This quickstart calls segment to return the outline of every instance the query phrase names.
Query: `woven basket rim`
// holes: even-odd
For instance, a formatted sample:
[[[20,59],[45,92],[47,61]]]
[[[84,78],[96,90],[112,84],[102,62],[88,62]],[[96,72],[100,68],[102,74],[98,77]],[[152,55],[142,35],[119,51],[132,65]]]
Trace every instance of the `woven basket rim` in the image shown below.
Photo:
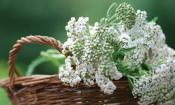
[[[61,82],[58,77],[57,75],[32,75],[30,76],[22,76],[15,78],[14,86],[15,85],[20,85],[18,84],[25,86],[29,85],[33,85],[41,83],[60,83]],[[0,82],[0,87],[6,87],[10,85],[10,78],[6,78],[8,79],[2,80]]]
[[[58,84],[62,85],[61,84],[67,87],[72,87],[69,84],[65,83],[64,83],[59,79],[58,75],[32,75],[30,76],[22,76],[15,78],[14,83],[14,85],[12,86],[18,85],[27,86],[40,84],[44,83],[49,84]],[[10,78],[8,78],[8,79],[0,81],[0,87],[7,88],[11,86],[10,83]],[[128,80],[126,78],[122,78],[119,80],[113,80],[114,84],[121,85],[123,84],[123,82],[128,84]],[[89,86],[86,85],[82,82],[81,82],[75,86],[73,87],[83,87],[88,88]],[[90,87],[98,87],[96,83],[95,85],[91,86]]]

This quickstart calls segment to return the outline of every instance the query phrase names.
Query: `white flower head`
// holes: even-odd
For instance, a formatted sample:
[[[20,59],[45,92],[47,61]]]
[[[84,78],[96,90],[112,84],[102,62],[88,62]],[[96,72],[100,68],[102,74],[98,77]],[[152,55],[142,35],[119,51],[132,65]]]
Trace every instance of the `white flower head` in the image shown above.
[[[90,34],[93,35],[97,34],[98,31],[99,33],[99,29],[100,27],[98,22],[95,22],[94,26],[91,26],[90,29]]]
[[[69,38],[74,37],[79,37],[80,38],[86,36],[87,29],[88,25],[89,18],[87,17],[81,17],[76,21],[75,17],[72,17],[71,20],[70,20],[65,28],[67,32],[68,37],[71,37]]]
[[[63,54],[65,54],[67,58],[65,60],[65,65],[60,67],[59,74],[59,78],[64,82],[74,86],[81,82],[88,86],[92,86],[95,84],[97,84],[103,92],[108,94],[112,94],[117,88],[113,82],[113,80],[118,80],[124,76],[127,77],[132,87],[133,94],[136,98],[138,96],[140,100],[139,103],[141,105],[146,105],[155,103],[158,104],[170,104],[174,101],[175,95],[175,54],[175,50],[166,45],[165,40],[165,36],[160,26],[152,21],[147,21],[147,12],[139,10],[135,11],[128,3],[123,3],[117,7],[114,7],[112,11],[108,11],[107,18],[102,18],[100,22],[96,22],[93,26],[90,26],[88,22],[89,21],[89,17],[81,17],[76,20],[73,16],[70,20],[65,28],[66,28],[68,39],[63,45]]]
[[[123,33],[118,37],[119,41],[120,42],[125,44],[129,44],[129,43],[131,40],[130,36],[126,33]]]
[[[108,94],[112,94],[114,91],[115,89],[116,91],[116,86],[114,85],[112,81],[108,80],[110,79],[106,77],[105,76],[100,74],[100,73],[97,72],[95,78],[96,76],[96,82],[103,92]]]

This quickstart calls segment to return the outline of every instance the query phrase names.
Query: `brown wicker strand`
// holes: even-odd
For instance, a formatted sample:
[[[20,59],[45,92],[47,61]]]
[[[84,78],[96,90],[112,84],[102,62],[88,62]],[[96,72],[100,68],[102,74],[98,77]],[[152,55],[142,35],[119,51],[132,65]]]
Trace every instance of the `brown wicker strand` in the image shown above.
[[[30,36],[24,37],[20,38],[22,39],[17,40],[16,44],[13,45],[12,49],[9,53],[9,62],[8,60],[9,68],[9,75],[11,87],[13,85],[15,77],[15,73],[18,77],[20,75],[17,71],[15,65],[16,57],[23,45],[28,44],[43,44],[52,46],[52,47],[57,49],[60,52],[62,52],[62,43],[59,41],[51,37],[36,35],[37,36],[31,35]]]

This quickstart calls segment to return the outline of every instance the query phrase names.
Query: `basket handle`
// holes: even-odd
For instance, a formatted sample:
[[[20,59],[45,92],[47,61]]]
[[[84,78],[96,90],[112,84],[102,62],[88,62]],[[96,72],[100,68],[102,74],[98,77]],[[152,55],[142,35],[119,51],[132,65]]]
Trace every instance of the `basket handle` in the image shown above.
[[[15,78],[15,73],[16,75],[16,76],[20,76],[21,75],[17,72],[15,64],[17,55],[22,47],[23,45],[28,44],[43,44],[52,46],[52,47],[57,49],[60,52],[62,52],[62,43],[54,38],[45,36],[35,35],[37,36],[30,35],[30,36],[20,38],[22,39],[17,40],[16,44],[13,45],[12,50],[10,50],[9,54],[9,58],[8,62],[9,66],[9,72],[10,86],[13,86]]]

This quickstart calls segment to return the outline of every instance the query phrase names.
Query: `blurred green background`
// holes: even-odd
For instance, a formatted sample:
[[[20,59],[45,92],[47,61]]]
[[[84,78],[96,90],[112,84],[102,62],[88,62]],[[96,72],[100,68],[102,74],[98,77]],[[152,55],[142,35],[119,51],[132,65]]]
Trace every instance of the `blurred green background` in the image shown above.
[[[147,10],[148,14],[150,20],[155,17],[159,17],[157,23],[161,25],[164,32],[167,38],[167,42],[171,47],[175,48],[175,44],[174,40],[175,38],[174,34],[175,30],[174,31],[175,23],[175,0],[0,0],[0,79],[3,79],[7,77],[7,64],[8,52],[13,44],[14,44],[16,40],[23,36],[31,35],[45,35],[54,37],[64,42],[66,39],[66,35],[65,26],[71,17],[75,17],[86,16],[90,17],[90,23],[92,24],[97,21],[102,17],[104,17],[109,6],[114,2],[120,3],[125,1],[132,4],[136,9]],[[18,57],[17,64],[19,70],[24,70],[23,73],[25,73],[25,71],[30,62],[38,56],[40,51],[48,48],[47,46],[35,45],[28,45],[23,48]],[[45,63],[47,64],[37,67],[37,71],[34,73],[45,74],[52,74],[57,72],[57,68],[49,63]],[[0,105],[11,105],[4,91],[0,88]]]

